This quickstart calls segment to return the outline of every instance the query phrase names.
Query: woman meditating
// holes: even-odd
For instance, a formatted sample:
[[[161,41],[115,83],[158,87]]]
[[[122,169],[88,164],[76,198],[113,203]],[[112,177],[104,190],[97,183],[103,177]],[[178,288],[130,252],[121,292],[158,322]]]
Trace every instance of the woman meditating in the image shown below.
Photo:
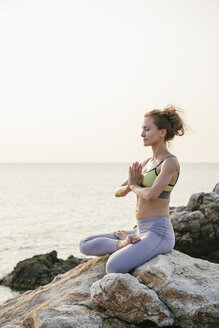
[[[115,196],[120,197],[126,196],[130,192],[135,193],[137,197],[136,212],[137,228],[129,231],[119,230],[113,233],[99,234],[81,240],[80,245],[80,251],[86,255],[94,255],[99,256],[107,254],[111,254],[107,261],[106,268],[106,273],[126,273],[146,262],[158,254],[163,254],[172,250],[175,244],[175,237],[172,225],[169,216],[169,209],[170,195],[177,181],[180,170],[178,160],[174,155],[170,153],[167,147],[168,142],[173,139],[175,135],[182,136],[185,128],[184,123],[177,110],[174,106],[169,105],[162,110],[155,109],[150,111],[145,114],[143,123],[141,136],[145,147],[152,147],[152,157],[145,160],[141,163],[135,162],[129,167],[128,178],[121,186],[116,189]]]

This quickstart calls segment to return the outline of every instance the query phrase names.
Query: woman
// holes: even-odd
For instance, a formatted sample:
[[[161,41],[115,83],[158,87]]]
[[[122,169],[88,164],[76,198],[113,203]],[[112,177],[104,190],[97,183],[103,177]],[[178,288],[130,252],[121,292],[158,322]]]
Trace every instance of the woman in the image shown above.
[[[170,153],[167,147],[167,143],[174,138],[174,135],[183,136],[185,128],[184,123],[178,112],[174,106],[169,105],[162,110],[153,110],[146,113],[144,117],[141,136],[145,147],[151,146],[153,156],[140,163],[136,162],[129,167],[128,178],[115,192],[115,197],[121,197],[125,196],[130,192],[136,193],[137,198],[136,213],[137,225],[136,229],[129,231],[120,230],[113,233],[94,235],[80,241],[80,251],[86,255],[95,255],[99,256],[107,254],[111,254],[106,265],[106,273],[112,273],[119,272],[124,273],[128,272],[151,259],[154,256],[168,252],[172,250],[175,244],[175,237],[172,225],[169,216],[169,204],[171,191],[176,183],[179,175],[179,164],[177,159],[174,155]]]

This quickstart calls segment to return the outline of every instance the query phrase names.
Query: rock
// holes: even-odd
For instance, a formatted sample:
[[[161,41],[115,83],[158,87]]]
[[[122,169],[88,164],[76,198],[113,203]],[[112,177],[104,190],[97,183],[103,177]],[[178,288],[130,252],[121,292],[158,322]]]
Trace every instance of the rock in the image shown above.
[[[45,285],[52,281],[58,274],[66,272],[83,262],[87,261],[87,259],[81,259],[71,256],[66,260],[58,259],[56,250],[46,254],[38,255],[20,262],[16,266],[12,272],[0,280],[0,284],[11,287],[13,289],[21,291],[33,289],[37,287]]]
[[[176,207],[170,206],[169,209],[169,214],[173,214],[171,213],[176,212],[186,211],[187,209],[187,207],[186,206],[182,206]]]
[[[207,193],[201,193],[193,194],[190,198],[187,207],[170,207],[170,216],[175,233],[176,242],[174,248],[191,256],[209,260],[213,262],[219,263],[219,191],[219,183],[215,187],[213,192]]]
[[[172,328],[208,328],[219,327],[219,310],[218,306],[219,294],[218,286],[219,282],[219,265],[199,259],[195,259],[178,251],[174,250],[166,254],[157,256],[128,274],[105,274],[105,267],[108,256],[99,257],[88,261],[79,265],[65,274],[59,275],[49,284],[27,292],[12,299],[0,306],[0,328],[19,328],[23,327],[40,328],[79,328],[83,327],[92,328],[129,328],[145,327],[149,328],[173,324]]]
[[[205,194],[204,192],[200,192],[202,193],[198,193],[192,194],[187,205],[189,211],[194,211],[199,209],[201,204],[203,203],[203,198]]]
[[[215,193],[219,194],[219,183],[217,183],[214,188],[213,191],[213,192],[217,192]]]
[[[150,320],[161,326],[168,326],[173,325],[174,321],[171,313],[163,302],[160,300],[155,292],[139,282],[139,281],[129,274],[113,273],[104,276],[102,279],[94,283],[91,288],[91,299],[96,303],[107,310],[106,314],[113,317],[117,317],[129,322],[140,323],[146,320]]]
[[[90,288],[93,283],[102,278],[105,274],[105,265],[107,256],[94,259],[81,264],[64,274],[59,275],[49,284],[38,288],[33,291],[28,291],[6,302],[0,306],[0,328],[19,328],[23,327],[40,328],[74,328],[78,327],[97,328],[101,327],[106,328],[136,328],[136,325],[124,322],[118,318],[112,318],[105,315],[104,312],[97,310],[90,297]]]
[[[136,269],[132,273],[139,281],[155,291],[160,299],[174,315],[175,321],[179,326],[185,328],[194,327],[203,328],[212,327],[219,327],[219,291],[218,287],[219,283],[219,265],[215,264],[199,259],[195,259],[175,250],[164,255],[159,255]]]

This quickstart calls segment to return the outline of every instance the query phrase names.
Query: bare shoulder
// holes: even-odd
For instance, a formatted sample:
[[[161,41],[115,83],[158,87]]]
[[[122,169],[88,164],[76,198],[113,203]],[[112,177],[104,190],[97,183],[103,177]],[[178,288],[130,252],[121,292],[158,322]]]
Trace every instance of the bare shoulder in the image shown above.
[[[176,156],[171,154],[170,157],[167,157],[162,164],[164,164],[161,166],[166,167],[167,167],[172,170],[179,170],[180,166],[179,162]]]

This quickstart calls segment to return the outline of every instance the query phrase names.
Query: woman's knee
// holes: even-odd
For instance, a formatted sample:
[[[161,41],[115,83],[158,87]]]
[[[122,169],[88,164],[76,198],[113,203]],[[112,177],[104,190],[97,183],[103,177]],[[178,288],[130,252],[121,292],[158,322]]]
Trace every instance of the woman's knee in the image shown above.
[[[89,255],[87,253],[86,242],[86,238],[84,239],[82,239],[79,244],[79,248],[81,253],[87,255]]]
[[[126,273],[128,272],[125,268],[121,260],[119,260],[116,256],[112,256],[111,258],[110,256],[106,264],[106,271],[107,275],[109,273]]]
[[[170,242],[170,247],[169,251],[172,251],[174,249],[175,245],[175,239],[172,239]]]
[[[167,240],[162,246],[160,253],[164,254],[169,252],[172,251],[175,245],[175,239],[169,239],[171,240]]]

